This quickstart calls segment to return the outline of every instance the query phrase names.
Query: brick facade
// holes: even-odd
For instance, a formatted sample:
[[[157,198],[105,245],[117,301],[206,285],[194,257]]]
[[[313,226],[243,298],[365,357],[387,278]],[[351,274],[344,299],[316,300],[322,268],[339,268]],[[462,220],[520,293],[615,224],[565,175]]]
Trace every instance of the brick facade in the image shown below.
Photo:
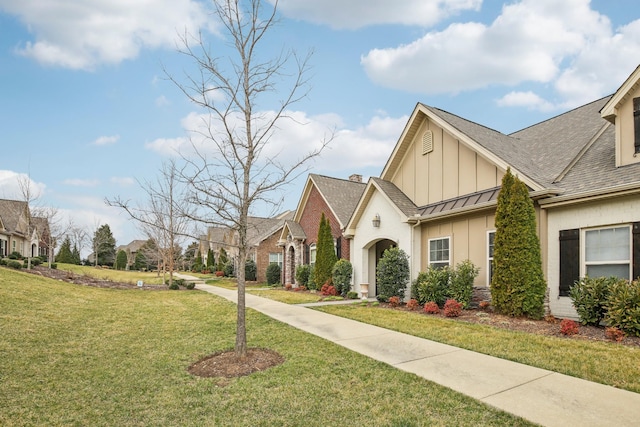
[[[338,221],[316,187],[314,185],[310,191],[309,196],[303,210],[299,223],[307,237],[304,243],[310,245],[317,242],[317,238],[320,220],[323,212],[329,221],[331,228],[333,239],[340,239],[340,251],[339,249],[340,258],[350,259],[349,241],[344,238]],[[305,264],[309,263],[309,259],[304,259]]]
[[[284,262],[284,252],[283,248],[277,245],[282,229],[280,228],[270,236],[261,242],[257,248],[255,262],[256,260],[257,272],[257,281],[263,283],[267,282],[266,275],[266,271],[269,264],[269,253],[278,253],[282,254],[282,259]],[[280,283],[284,283],[281,272],[281,279]],[[282,272],[282,265],[281,270]]]

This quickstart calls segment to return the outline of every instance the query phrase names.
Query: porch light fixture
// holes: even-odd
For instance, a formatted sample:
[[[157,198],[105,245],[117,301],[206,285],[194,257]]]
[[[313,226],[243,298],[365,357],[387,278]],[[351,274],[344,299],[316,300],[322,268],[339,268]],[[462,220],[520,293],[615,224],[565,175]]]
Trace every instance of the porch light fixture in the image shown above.
[[[372,220],[372,226],[378,228],[380,225],[380,215],[377,213],[376,213]]]

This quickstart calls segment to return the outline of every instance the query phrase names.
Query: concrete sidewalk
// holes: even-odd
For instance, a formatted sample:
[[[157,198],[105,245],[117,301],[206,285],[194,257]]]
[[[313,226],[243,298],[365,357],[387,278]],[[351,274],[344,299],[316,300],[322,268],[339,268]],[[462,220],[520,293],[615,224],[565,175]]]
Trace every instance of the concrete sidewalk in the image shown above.
[[[344,347],[445,386],[505,411],[545,426],[640,426],[640,394],[630,392],[470,351],[328,314],[300,306],[285,304],[246,293],[246,306],[299,329],[326,339]],[[199,284],[195,288],[217,295],[237,303],[237,291]]]

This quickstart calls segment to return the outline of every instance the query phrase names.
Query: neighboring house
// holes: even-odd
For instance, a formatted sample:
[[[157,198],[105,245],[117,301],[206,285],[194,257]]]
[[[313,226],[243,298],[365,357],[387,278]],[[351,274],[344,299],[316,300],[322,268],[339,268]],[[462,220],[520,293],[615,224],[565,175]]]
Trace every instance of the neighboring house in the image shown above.
[[[347,180],[335,178],[314,174],[309,174],[300,199],[293,219],[285,222],[279,242],[284,251],[284,265],[283,272],[284,284],[295,284],[295,271],[297,266],[304,264],[315,264],[315,259],[317,238],[320,220],[323,213],[331,225],[332,235],[334,239],[338,258],[351,259],[349,240],[344,238],[344,230],[366,186],[359,175],[353,175]]]
[[[34,219],[30,222],[30,210],[27,202],[14,200],[0,199],[0,256],[5,257],[13,252],[18,252],[25,257],[35,257],[40,255],[41,251],[40,247],[41,241],[37,224],[48,234],[48,224],[44,227],[47,220],[43,218]]]
[[[350,238],[356,291],[360,291],[360,284],[368,284],[370,296],[375,294],[375,266],[383,250],[390,246],[398,246],[410,255],[411,279],[429,266],[454,265],[468,258],[481,270],[474,284],[480,290],[487,290],[491,281],[495,210],[502,177],[508,167],[528,186],[535,207],[544,271],[548,282],[550,311],[557,316],[576,317],[567,294],[569,285],[583,275],[615,275],[628,278],[640,276],[640,67],[629,78],[616,93],[510,135],[505,135],[442,110],[421,104],[416,106],[380,177],[370,179],[344,234]]]
[[[116,247],[115,251],[117,256],[118,252],[121,250],[125,251],[127,257],[127,261],[126,270],[130,269],[135,263],[135,259],[137,254],[142,247],[147,243],[147,240],[132,240],[129,244]]]
[[[266,281],[266,269],[269,263],[273,262],[278,263],[282,268],[282,249],[277,244],[280,233],[285,221],[293,217],[293,213],[288,210],[274,217],[268,218],[249,216],[247,220],[247,236],[248,248],[247,259],[253,260],[256,264],[257,270],[257,280],[261,282]],[[200,249],[204,264],[206,265],[208,250],[212,248],[216,261],[220,253],[220,249],[224,248],[228,258],[234,265],[234,270],[238,268],[237,262],[238,254],[238,237],[236,232],[230,228],[224,227],[209,227],[206,235],[200,238]]]

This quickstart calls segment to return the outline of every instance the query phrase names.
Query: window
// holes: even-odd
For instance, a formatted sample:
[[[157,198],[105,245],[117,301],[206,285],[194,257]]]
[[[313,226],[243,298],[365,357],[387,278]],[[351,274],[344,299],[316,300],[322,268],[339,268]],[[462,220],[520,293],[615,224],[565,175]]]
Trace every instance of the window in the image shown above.
[[[429,266],[439,269],[449,265],[450,263],[450,241],[449,236],[445,238],[433,239],[429,240]]]
[[[281,268],[282,268],[283,262],[283,254],[281,253],[269,253],[269,264],[275,263],[276,264]]]
[[[489,231],[487,234],[487,257],[488,261],[487,272],[487,284],[490,284],[492,279],[494,269],[493,265],[494,253],[494,249],[495,231]]]
[[[311,265],[315,265],[316,259],[316,244],[314,243],[309,246],[309,264]]]
[[[631,231],[629,225],[620,227],[585,230],[584,235],[584,274],[593,277],[604,277],[613,276],[629,280],[631,276]]]
[[[640,98],[633,98],[634,134],[634,141],[635,153],[640,153]]]

